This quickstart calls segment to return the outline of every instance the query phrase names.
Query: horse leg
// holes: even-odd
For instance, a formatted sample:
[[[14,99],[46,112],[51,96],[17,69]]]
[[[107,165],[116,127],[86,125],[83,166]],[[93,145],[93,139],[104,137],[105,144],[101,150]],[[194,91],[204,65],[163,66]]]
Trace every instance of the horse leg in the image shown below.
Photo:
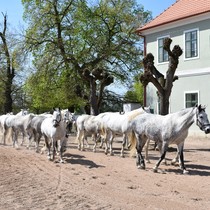
[[[53,139],[51,140],[52,144],[52,151],[53,149],[52,160],[56,159],[55,158],[55,156],[57,148],[56,148],[58,145],[58,141],[56,141]]]
[[[90,148],[90,144],[89,146],[87,135],[85,135],[84,139],[86,143],[86,147],[89,148]],[[94,138],[92,135],[92,140]],[[94,134],[93,133],[93,135],[94,135]],[[83,144],[84,144],[84,143],[83,142]]]
[[[39,145],[42,135],[43,134],[38,134],[38,137],[35,142],[36,146],[36,151],[38,154],[39,150]]]
[[[85,133],[84,131],[81,139],[81,149],[79,150],[84,151],[85,150],[84,145],[84,143],[85,139],[87,143],[87,135],[86,137]]]
[[[111,135],[109,139],[109,145],[110,155],[113,156],[114,154],[112,145],[113,143],[114,135],[111,131]]]
[[[142,136],[138,135],[140,136],[137,136],[136,148],[137,152],[136,157],[136,164],[139,169],[145,169],[145,163],[144,158],[142,154],[142,147],[143,149],[145,142],[146,144],[146,137],[145,140]]]
[[[171,165],[176,165],[177,162],[181,162],[179,160],[179,151],[178,153],[179,150],[177,145],[177,150],[176,157],[171,161]]]
[[[28,138],[28,142],[27,149],[30,149],[31,144],[31,140],[33,136],[32,132],[33,133],[30,129],[30,131],[27,131]],[[34,138],[35,138],[35,137],[34,136]]]
[[[162,146],[162,143],[158,143],[158,146],[161,153],[161,156],[153,169],[153,172],[157,172],[158,170],[158,168],[160,164],[165,158],[166,153],[168,148],[168,143],[164,142]]]
[[[108,146],[107,141],[108,135],[109,134],[105,133],[104,138],[105,150],[104,151],[107,156],[108,153]]]
[[[93,152],[96,152],[96,150],[98,139],[97,134],[94,134],[94,139],[93,137],[94,143],[93,148]],[[100,139],[100,136],[99,137]]]
[[[78,150],[82,150],[81,145],[82,132],[83,133],[85,132],[81,130],[78,130],[77,133],[77,138],[76,139],[78,143]]]
[[[42,134],[41,133],[37,133],[35,130],[34,135],[35,146],[35,150],[38,154],[39,150],[39,145]]]
[[[51,145],[51,141],[49,144],[47,136],[44,136],[45,142],[45,146],[46,148],[47,146],[48,152],[47,156],[50,161],[51,159],[51,155],[50,151]]]
[[[155,151],[157,148],[160,154],[160,157],[162,155],[162,151],[163,147],[162,149],[162,143],[158,144],[155,142],[156,147],[155,145],[156,148]],[[167,161],[166,158],[164,158],[163,163],[165,165],[167,165]]]
[[[24,142],[25,138],[25,134],[24,130],[21,131],[22,135],[22,140],[20,144],[22,146]]]
[[[13,129],[12,130],[12,135],[13,143],[13,147],[16,147],[17,150],[19,148],[18,143],[18,131]]]
[[[5,146],[6,142],[6,137],[8,132],[8,128],[4,128],[3,131],[3,143]]]
[[[63,159],[62,158],[64,150],[64,146],[65,148],[66,146],[67,139],[65,137],[63,141],[60,141],[60,144],[58,146],[60,157],[60,163],[64,163]]]
[[[125,157],[124,154],[124,148],[126,144],[127,140],[127,137],[125,133],[123,133],[123,139],[121,151],[121,157]]]
[[[179,157],[180,167],[183,171],[183,174],[187,174],[190,172],[186,170],[184,162],[184,153],[183,155],[184,142],[180,144],[179,144],[177,148],[178,149]]]
[[[145,158],[147,163],[151,163],[150,162],[148,155],[148,152],[150,140],[149,138],[146,143],[145,150]]]
[[[99,146],[99,148],[103,148],[103,145],[104,141],[102,136],[100,135],[98,136],[101,136],[97,139],[100,141],[101,139],[101,142]]]

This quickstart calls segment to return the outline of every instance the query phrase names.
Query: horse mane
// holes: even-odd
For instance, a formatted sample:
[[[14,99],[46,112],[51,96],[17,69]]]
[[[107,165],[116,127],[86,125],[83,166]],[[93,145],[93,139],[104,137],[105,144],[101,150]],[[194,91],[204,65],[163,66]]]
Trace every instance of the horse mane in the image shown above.
[[[130,122],[131,121],[137,116],[146,112],[144,110],[136,109],[137,110],[133,110],[132,113],[129,113],[128,121]]]

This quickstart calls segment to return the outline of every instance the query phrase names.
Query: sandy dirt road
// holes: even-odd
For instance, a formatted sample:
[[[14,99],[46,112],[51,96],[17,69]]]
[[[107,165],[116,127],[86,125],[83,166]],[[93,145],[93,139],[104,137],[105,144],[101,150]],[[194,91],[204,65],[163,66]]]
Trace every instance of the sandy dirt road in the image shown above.
[[[15,149],[10,145],[0,145],[0,210],[74,210],[78,209],[85,210],[120,210],[159,209],[169,210],[172,209],[194,209],[205,210],[210,209],[210,137],[206,138],[187,138],[185,146],[185,156],[186,166],[190,173],[189,175],[182,175],[181,170],[177,167],[169,165],[161,165],[159,173],[153,173],[152,168],[157,160],[159,153],[156,151],[150,150],[151,163],[147,165],[146,171],[137,169],[134,158],[130,158],[127,151],[125,158],[121,158],[119,154],[120,150],[120,137],[114,144],[115,156],[105,155],[102,149],[98,149],[94,154],[90,148],[85,151],[78,151],[75,141],[75,137],[69,137],[67,150],[64,155],[65,163],[63,164],[49,161],[46,155],[37,153],[32,149],[27,151],[25,143],[19,150]],[[175,156],[176,148],[171,148],[167,155],[167,159],[171,159]]]

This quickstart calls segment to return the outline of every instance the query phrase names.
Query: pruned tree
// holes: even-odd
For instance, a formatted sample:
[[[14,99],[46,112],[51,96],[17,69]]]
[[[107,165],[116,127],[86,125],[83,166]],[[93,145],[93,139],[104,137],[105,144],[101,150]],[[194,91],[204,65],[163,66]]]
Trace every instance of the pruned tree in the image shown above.
[[[148,86],[147,85],[150,81],[157,89],[158,96],[160,100],[160,115],[164,115],[168,114],[169,110],[169,100],[171,93],[173,85],[173,82],[177,80],[179,76],[175,76],[175,74],[177,67],[179,63],[179,58],[182,54],[182,49],[177,45],[174,46],[172,50],[170,48],[172,41],[170,38],[165,38],[164,41],[164,49],[168,52],[169,58],[169,62],[168,69],[165,76],[157,70],[155,66],[154,65],[154,56],[150,53],[147,54],[143,60],[144,72],[141,76],[140,74],[140,80],[144,86]]]

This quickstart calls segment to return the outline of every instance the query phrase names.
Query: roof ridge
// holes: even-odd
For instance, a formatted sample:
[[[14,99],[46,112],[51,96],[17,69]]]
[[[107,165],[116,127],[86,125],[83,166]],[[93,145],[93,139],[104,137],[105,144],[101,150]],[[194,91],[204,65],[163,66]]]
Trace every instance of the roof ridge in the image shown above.
[[[154,28],[161,25],[167,24],[173,22],[175,22],[179,20],[184,19],[198,15],[200,15],[206,13],[210,11],[210,0],[199,0],[201,1],[194,0],[188,1],[190,0],[176,0],[175,2],[162,12],[149,22],[142,26],[138,28],[137,29],[136,31],[137,33],[145,30],[150,28]]]

